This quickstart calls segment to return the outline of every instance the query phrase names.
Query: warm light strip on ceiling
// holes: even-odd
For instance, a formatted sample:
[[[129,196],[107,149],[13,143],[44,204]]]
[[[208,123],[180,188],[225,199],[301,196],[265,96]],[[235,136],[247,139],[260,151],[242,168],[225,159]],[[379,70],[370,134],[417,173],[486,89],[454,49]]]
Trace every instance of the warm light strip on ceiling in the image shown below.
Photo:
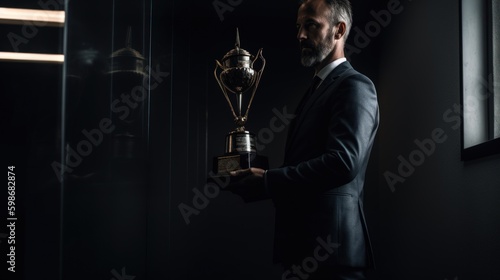
[[[30,62],[51,63],[55,63],[62,64],[64,61],[64,54],[50,54],[28,53],[6,52],[0,52],[0,61],[23,62]]]
[[[29,9],[7,8],[0,7],[0,23],[9,24],[34,24],[42,26],[44,25],[53,26],[57,26],[61,27],[64,26],[65,20],[65,11],[39,10],[33,9]]]

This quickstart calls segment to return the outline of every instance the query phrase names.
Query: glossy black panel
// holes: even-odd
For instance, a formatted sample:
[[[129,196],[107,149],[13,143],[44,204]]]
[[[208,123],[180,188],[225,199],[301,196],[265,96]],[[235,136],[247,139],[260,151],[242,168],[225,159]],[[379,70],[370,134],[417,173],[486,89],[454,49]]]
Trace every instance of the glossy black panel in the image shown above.
[[[63,213],[62,234],[62,279],[112,278],[127,273],[144,279],[146,274],[147,206],[147,164],[150,90],[149,83],[149,39],[150,1],[125,2],[121,1],[71,1],[67,10],[66,67],[64,137],[66,158],[63,165],[65,169],[62,204]]]

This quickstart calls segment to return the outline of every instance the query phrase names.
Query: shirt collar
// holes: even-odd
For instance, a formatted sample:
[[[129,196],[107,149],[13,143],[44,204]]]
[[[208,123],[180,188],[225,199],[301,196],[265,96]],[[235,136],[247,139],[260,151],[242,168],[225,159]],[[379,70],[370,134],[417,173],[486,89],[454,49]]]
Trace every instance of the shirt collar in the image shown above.
[[[321,83],[337,66],[348,60],[344,57],[337,59],[323,67],[316,75],[317,76],[321,79]]]

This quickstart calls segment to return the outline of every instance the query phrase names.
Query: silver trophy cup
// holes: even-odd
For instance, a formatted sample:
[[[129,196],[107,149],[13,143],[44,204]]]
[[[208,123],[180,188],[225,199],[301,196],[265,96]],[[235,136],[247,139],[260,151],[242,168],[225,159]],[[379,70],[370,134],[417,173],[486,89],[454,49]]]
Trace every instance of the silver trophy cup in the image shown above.
[[[260,49],[255,57],[248,52],[240,47],[239,33],[237,29],[236,41],[235,48],[231,50],[223,57],[221,62],[216,60],[216,66],[214,71],[214,75],[220,87],[229,106],[237,127],[226,136],[225,150],[225,154],[214,159],[214,172],[218,175],[225,176],[229,172],[234,170],[255,167],[268,169],[268,162],[267,158],[257,154],[256,147],[256,139],[255,135],[245,129],[248,118],[249,110],[251,106],[264,69],[266,62],[262,54],[262,49]],[[259,70],[254,69],[254,64],[260,57],[262,64]],[[245,99],[248,104],[244,106]]]

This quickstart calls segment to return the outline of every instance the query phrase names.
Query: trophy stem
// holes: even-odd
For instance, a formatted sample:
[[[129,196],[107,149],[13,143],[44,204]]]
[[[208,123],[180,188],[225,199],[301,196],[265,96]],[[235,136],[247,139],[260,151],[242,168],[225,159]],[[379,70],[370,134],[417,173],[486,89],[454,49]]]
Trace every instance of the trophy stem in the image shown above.
[[[242,101],[243,97],[242,93],[237,93],[236,97],[237,99],[238,107],[239,117],[242,117]]]

